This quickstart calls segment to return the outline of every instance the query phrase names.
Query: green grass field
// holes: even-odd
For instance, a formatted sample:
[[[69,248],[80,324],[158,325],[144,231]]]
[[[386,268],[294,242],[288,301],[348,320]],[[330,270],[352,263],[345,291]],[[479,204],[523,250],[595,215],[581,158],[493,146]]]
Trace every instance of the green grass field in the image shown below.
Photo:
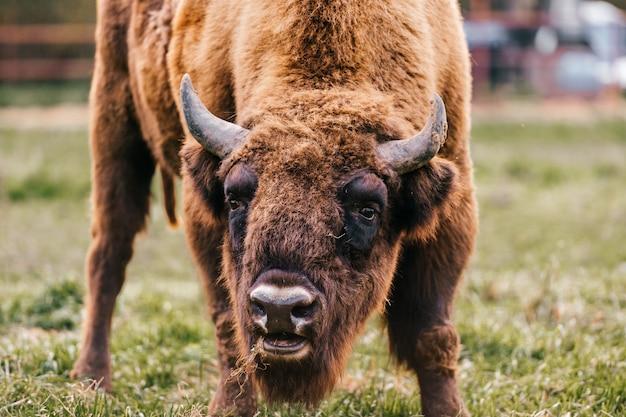
[[[626,121],[622,119],[599,119],[590,123],[512,122],[479,119],[473,128],[473,153],[481,222],[477,250],[458,297],[455,319],[463,344],[459,367],[460,389],[473,416],[626,416]],[[181,231],[168,230],[156,190],[148,234],[139,238],[124,290],[117,305],[112,342],[115,395],[96,393],[67,378],[79,348],[84,255],[89,243],[89,159],[86,128],[24,129],[0,126],[0,416],[202,416],[217,383],[212,328],[206,316],[200,286]],[[334,393],[316,411],[293,407],[267,408],[262,402],[260,416],[408,416],[420,413],[418,387],[411,374],[396,368],[386,352],[385,334],[375,317],[353,353],[349,367]]]

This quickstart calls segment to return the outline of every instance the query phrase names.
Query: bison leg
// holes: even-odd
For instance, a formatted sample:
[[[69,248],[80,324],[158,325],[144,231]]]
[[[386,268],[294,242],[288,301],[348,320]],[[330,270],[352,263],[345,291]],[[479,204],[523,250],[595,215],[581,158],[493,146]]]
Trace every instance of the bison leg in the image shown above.
[[[455,370],[458,359],[459,339],[456,330],[451,321],[452,305],[457,285],[473,249],[473,243],[475,218],[469,204],[467,213],[457,213],[458,217],[441,225],[436,239],[427,243],[407,243],[404,248],[393,285],[390,301],[386,314],[391,352],[403,363],[416,372],[421,392],[423,414],[428,417],[470,415],[465,409],[456,384]]]
[[[256,390],[251,379],[247,375],[234,373],[238,366],[239,351],[235,331],[235,319],[229,301],[229,295],[223,281],[219,279],[219,271],[221,264],[221,246],[223,234],[223,229],[211,219],[206,222],[198,221],[197,216],[193,217],[189,211],[199,212],[191,206],[199,201],[195,199],[188,199],[190,206],[185,208],[187,221],[186,226],[189,245],[199,267],[205,293],[208,303],[208,311],[215,326],[215,330],[220,378],[220,382],[209,406],[210,415],[218,416],[222,415],[253,416],[257,410]]]
[[[86,267],[87,281],[86,315],[84,324],[82,350],[71,372],[72,377],[90,377],[99,382],[102,389],[111,391],[111,371],[109,347],[109,340],[112,316],[117,296],[124,281],[126,267],[132,255],[132,247],[135,235],[144,228],[149,206],[150,184],[155,168],[154,160],[140,134],[138,126],[130,114],[132,106],[127,79],[121,74],[118,78],[113,70],[105,73],[97,64],[92,91],[91,149],[92,153],[92,243],[88,254]]]

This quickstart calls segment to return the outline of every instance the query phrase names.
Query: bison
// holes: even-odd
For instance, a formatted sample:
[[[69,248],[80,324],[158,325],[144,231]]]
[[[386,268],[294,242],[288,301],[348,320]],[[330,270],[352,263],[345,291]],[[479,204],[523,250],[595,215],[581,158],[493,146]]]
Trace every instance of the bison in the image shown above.
[[[425,416],[467,415],[455,381],[460,339],[451,320],[455,292],[473,250],[477,221],[469,146],[470,66],[457,1],[451,0],[99,0],[96,36],[97,46],[91,94],[92,210],[92,240],[86,268],[88,290],[82,348],[71,375],[97,379],[104,390],[112,390],[109,339],[114,304],[124,281],[135,235],[145,227],[152,178],[158,166],[162,180],[166,214],[176,224],[174,181],[182,177],[184,222],[188,243],[198,267],[216,333],[221,381],[209,406],[212,414],[231,413],[251,417],[257,408],[257,389],[268,402],[295,402],[314,406],[330,391],[341,374],[355,340],[372,314],[380,311],[387,328],[391,355],[417,375]]]

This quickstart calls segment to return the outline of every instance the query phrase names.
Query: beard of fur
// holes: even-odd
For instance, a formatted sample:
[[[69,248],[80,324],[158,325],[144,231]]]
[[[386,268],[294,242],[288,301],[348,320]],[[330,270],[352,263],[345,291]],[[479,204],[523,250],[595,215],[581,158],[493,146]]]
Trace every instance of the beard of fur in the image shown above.
[[[298,361],[269,361],[255,345],[251,348],[248,355],[240,360],[238,368],[233,371],[230,377],[241,381],[253,376],[255,384],[259,389],[264,399],[271,405],[286,402],[286,403],[303,404],[308,407],[315,407],[332,391],[347,362],[351,346],[348,339],[330,341],[327,346],[319,347],[310,355]]]
[[[316,407],[327,394],[331,392],[343,368],[343,364],[337,363],[336,359],[325,358],[324,360],[315,360],[310,357],[295,363],[284,363],[276,362],[259,366],[255,374],[255,380],[264,397],[268,403],[273,404],[284,402],[293,403],[300,403],[310,407]]]

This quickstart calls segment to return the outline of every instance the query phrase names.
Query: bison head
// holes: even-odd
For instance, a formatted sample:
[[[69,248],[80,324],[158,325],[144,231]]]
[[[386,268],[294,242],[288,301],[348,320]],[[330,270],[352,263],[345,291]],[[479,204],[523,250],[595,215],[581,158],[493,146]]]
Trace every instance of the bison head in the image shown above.
[[[372,312],[383,309],[391,283],[403,236],[427,236],[426,230],[436,222],[436,210],[443,205],[454,185],[455,169],[453,164],[435,157],[446,136],[446,117],[442,101],[437,95],[433,98],[430,118],[421,132],[409,139],[394,140],[393,128],[346,116],[340,109],[302,116],[325,106],[309,106],[305,110],[291,109],[292,115],[265,113],[249,130],[216,117],[207,110],[194,91],[189,77],[185,75],[181,87],[181,103],[188,130],[203,147],[188,143],[183,152],[186,175],[204,205],[193,212],[195,216],[211,216],[224,227],[222,273],[234,314],[244,372],[253,371],[254,378],[270,402],[283,400],[315,404],[330,390],[344,367],[354,341]]]

